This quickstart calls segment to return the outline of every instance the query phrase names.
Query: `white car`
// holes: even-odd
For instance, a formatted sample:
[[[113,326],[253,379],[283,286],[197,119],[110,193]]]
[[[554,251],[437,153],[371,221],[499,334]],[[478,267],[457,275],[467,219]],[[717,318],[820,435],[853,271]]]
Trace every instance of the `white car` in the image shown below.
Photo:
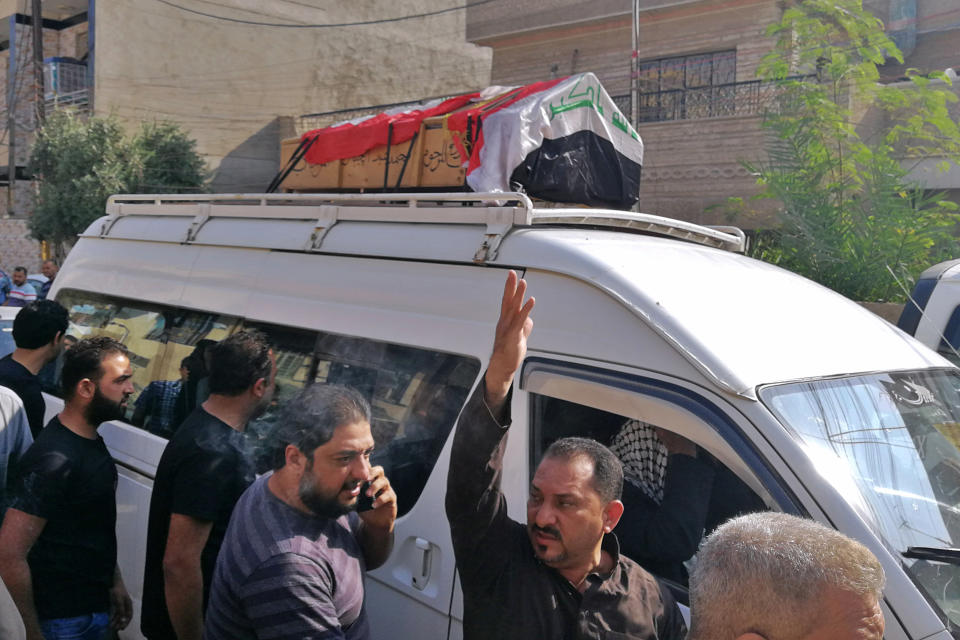
[[[0,358],[4,357],[14,351],[15,345],[12,333],[14,320],[20,309],[19,307],[12,307],[0,306]]]

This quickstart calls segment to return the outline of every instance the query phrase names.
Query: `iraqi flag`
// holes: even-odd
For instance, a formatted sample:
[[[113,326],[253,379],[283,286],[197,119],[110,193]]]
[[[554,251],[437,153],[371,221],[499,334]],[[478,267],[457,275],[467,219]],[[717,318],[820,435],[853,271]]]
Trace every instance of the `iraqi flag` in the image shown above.
[[[511,191],[518,187],[532,196],[551,201],[628,209],[638,201],[643,153],[642,140],[593,74],[586,73],[561,79],[532,84],[506,92],[483,106],[450,114],[447,126],[453,131],[465,131],[467,121],[473,120],[474,139],[470,141],[466,181],[477,192]]]

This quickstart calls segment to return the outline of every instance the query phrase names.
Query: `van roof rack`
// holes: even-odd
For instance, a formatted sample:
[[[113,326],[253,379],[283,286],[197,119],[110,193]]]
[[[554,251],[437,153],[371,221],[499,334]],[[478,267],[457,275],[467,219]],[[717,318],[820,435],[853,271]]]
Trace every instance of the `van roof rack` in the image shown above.
[[[105,220],[98,235],[105,238],[119,219],[133,215],[152,215],[188,216],[194,218],[184,242],[192,242],[203,225],[212,217],[315,220],[316,225],[309,249],[316,251],[330,228],[340,221],[391,222],[487,225],[485,238],[474,259],[479,262],[494,259],[502,239],[515,226],[574,226],[639,231],[693,242],[730,251],[743,252],[746,244],[745,233],[737,227],[712,227],[649,214],[603,209],[580,208],[538,209],[526,194],[514,192],[492,193],[467,193],[371,194],[280,193],[276,194],[172,194],[114,195],[108,199]]]

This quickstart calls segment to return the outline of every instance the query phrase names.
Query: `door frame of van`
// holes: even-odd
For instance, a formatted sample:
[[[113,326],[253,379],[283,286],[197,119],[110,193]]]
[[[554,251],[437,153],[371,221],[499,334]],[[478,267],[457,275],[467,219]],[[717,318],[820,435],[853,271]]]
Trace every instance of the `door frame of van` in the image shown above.
[[[810,517],[783,479],[772,467],[736,422],[714,402],[692,388],[652,377],[565,360],[535,355],[525,360],[520,373],[520,387],[523,391],[557,397],[544,390],[537,380],[538,376],[558,376],[578,382],[619,390],[638,396],[642,396],[683,410],[711,428],[732,450],[754,475],[782,512]],[[584,404],[583,399],[560,398]],[[539,454],[531,448],[531,459]],[[530,437],[536,437],[532,429]]]

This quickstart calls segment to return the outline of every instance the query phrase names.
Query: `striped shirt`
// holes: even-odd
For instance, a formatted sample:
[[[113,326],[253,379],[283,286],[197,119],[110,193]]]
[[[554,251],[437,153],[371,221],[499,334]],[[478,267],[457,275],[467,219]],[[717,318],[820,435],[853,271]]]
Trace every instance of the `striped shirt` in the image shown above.
[[[359,518],[355,512],[335,520],[307,515],[289,506],[270,492],[267,482],[271,474],[266,474],[251,485],[236,504],[216,566],[205,621],[204,640],[290,639],[326,639],[369,640],[370,632],[364,607],[363,560],[357,536]]]
[[[10,290],[7,296],[7,302],[8,306],[23,307],[37,299],[37,295],[34,287],[27,282],[22,285],[13,285]]]

